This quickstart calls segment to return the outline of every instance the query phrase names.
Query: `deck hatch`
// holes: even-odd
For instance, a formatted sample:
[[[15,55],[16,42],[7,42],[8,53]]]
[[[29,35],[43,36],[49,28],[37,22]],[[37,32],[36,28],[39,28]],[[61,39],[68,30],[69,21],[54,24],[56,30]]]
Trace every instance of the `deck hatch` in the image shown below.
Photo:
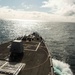
[[[24,50],[31,51],[37,51],[40,46],[41,42],[37,42],[39,43],[31,44],[24,44]]]
[[[8,74],[17,75],[25,65],[24,63],[19,63],[11,62],[11,63],[4,61],[0,61],[0,73],[5,74],[7,74],[10,75]],[[3,63],[3,64],[2,65],[2,63]]]

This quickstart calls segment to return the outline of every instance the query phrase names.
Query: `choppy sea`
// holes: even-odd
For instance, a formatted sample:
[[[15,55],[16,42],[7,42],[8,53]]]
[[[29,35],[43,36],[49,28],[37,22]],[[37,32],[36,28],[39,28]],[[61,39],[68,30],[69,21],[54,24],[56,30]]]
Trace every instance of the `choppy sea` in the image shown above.
[[[27,35],[33,32],[37,32],[43,37],[48,48],[51,53],[51,54],[53,58],[52,61],[53,59],[54,72],[55,72],[59,75],[71,75],[75,74],[75,23],[69,22],[47,22],[43,21],[29,20],[0,20],[0,43],[3,43],[11,40],[18,37],[22,36]]]

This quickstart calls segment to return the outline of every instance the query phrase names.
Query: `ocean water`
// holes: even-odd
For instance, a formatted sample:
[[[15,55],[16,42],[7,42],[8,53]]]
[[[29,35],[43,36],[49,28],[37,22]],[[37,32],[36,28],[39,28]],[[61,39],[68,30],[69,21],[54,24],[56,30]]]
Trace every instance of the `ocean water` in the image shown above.
[[[32,20],[0,20],[0,43],[3,43],[11,40],[20,36],[28,35],[29,34],[33,32],[37,32],[43,37],[48,48],[53,58],[53,63],[55,72],[59,74],[57,75],[73,75],[73,72],[75,75],[75,23],[67,22],[48,22]]]

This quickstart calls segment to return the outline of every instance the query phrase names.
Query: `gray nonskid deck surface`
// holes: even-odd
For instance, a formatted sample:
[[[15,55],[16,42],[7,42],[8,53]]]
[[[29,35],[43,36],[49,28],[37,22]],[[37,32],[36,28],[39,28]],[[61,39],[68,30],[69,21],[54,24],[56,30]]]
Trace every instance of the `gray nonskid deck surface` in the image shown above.
[[[27,42],[27,43],[26,42],[23,42],[24,45],[25,45],[26,48],[23,49],[25,50],[25,56],[23,57],[23,59],[26,59],[21,61],[22,61],[27,63],[25,69],[29,69],[29,68],[32,68],[38,66],[39,64],[42,64],[47,59],[47,55],[46,52],[43,50],[43,48],[41,48],[41,43],[39,42],[36,43],[36,42]],[[28,50],[26,46],[30,46],[30,48],[28,47]],[[33,48],[33,46],[35,46],[35,49]],[[36,51],[36,49],[38,50]],[[36,45],[36,44],[38,44]],[[26,45],[25,44],[26,44]],[[31,47],[32,46],[32,47]]]
[[[23,40],[24,51],[24,55],[20,63],[24,63],[25,66],[21,73],[18,75],[49,75],[47,74],[52,75],[53,75],[51,72],[51,67],[50,69],[51,64],[50,66],[51,63],[49,58],[49,54],[47,49],[43,41],[39,41],[35,40],[31,41],[25,41]],[[7,48],[10,44],[12,42],[8,42],[10,43],[7,43],[0,45],[0,59],[4,59],[9,58],[10,53],[8,48]]]

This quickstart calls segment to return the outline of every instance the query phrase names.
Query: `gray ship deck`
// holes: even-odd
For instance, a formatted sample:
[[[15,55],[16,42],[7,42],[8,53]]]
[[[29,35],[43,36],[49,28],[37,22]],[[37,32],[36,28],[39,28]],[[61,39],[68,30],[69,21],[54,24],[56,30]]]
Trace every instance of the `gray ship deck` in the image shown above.
[[[21,63],[25,63],[26,64],[24,68],[19,74],[20,75],[53,75],[53,70],[51,58],[49,55],[48,51],[43,41],[35,41],[37,40],[29,41],[25,41],[23,40],[24,51],[24,55],[21,61]],[[12,42],[10,42],[0,45],[0,59],[3,60],[7,60],[5,59],[9,58],[10,52],[9,53],[9,48],[7,48],[10,44]]]

